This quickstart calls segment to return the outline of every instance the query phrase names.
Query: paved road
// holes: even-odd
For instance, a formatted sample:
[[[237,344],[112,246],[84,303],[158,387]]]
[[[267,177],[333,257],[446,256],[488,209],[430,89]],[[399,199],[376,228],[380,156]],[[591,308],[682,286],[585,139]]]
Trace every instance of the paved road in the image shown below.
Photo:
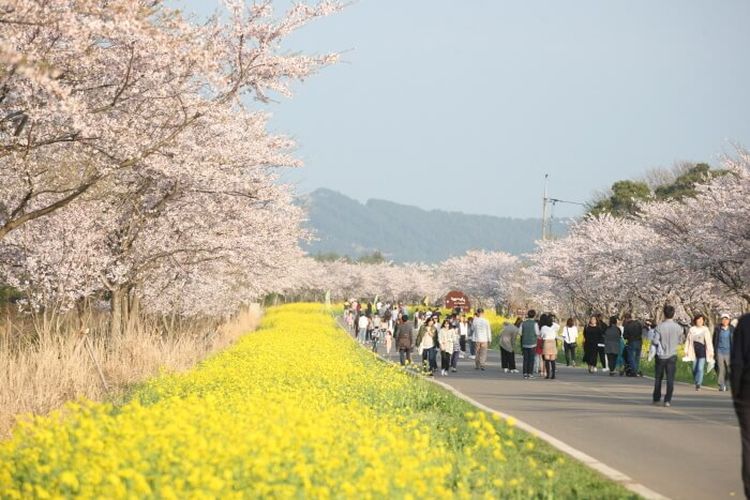
[[[549,434],[624,473],[657,493],[676,499],[714,499],[742,497],[739,430],[729,394],[707,389],[697,393],[689,384],[676,384],[672,408],[651,405],[652,380],[645,378],[611,377],[604,373],[592,374],[581,368],[558,367],[557,380],[523,380],[520,374],[504,374],[500,368],[499,352],[491,351],[487,371],[474,371],[472,359],[460,360],[459,372],[439,379],[486,406],[511,415]]]

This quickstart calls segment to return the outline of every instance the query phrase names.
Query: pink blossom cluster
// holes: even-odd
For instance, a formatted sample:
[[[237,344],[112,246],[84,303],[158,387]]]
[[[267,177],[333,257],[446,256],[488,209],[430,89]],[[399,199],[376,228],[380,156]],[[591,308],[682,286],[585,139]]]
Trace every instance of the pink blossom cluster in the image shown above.
[[[297,261],[298,272],[294,273],[299,278],[289,282],[282,291],[293,294],[306,293],[322,294],[329,291],[333,300],[344,300],[354,297],[381,297],[409,303],[420,303],[426,299],[431,303],[439,300],[451,289],[461,289],[477,300],[495,304],[506,304],[512,299],[520,266],[518,258],[502,252],[470,251],[463,256],[451,258],[439,264],[410,263],[396,264],[388,262],[379,264],[367,264],[353,263],[343,260],[331,262],[319,262],[309,257]]]
[[[125,298],[124,307],[192,315],[227,315],[241,304],[273,289],[301,255],[297,242],[304,236],[302,211],[295,206],[290,188],[278,182],[279,169],[298,166],[290,139],[267,132],[267,114],[252,106],[253,99],[263,101],[291,93],[290,86],[336,60],[336,54],[316,56],[286,52],[280,42],[310,20],[338,11],[339,3],[324,1],[312,6],[298,3],[276,18],[269,2],[226,1],[224,9],[201,24],[159,0],[8,0],[0,9],[0,190],[0,278],[26,292],[32,306],[64,310],[96,294],[112,297],[113,310],[120,307],[114,298]]]

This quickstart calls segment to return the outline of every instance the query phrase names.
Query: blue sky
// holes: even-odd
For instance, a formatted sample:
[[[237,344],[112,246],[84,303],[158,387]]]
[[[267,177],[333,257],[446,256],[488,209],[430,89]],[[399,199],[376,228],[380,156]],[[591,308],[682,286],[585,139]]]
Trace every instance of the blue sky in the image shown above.
[[[750,65],[746,64],[750,41],[750,2],[743,0],[494,1],[486,0],[359,0],[338,15],[315,22],[289,38],[284,48],[309,52],[344,51],[342,64],[327,69],[297,88],[296,98],[271,105],[273,130],[294,136],[306,167],[284,178],[304,192],[320,187],[332,188],[356,199],[381,198],[417,206],[504,216],[540,216],[543,174],[550,173],[552,196],[582,202],[617,179],[637,177],[654,167],[669,167],[678,161],[705,161],[715,164],[738,143],[750,147]],[[212,0],[180,0],[189,8],[205,14],[217,4]],[[559,206],[556,216],[578,215],[578,208]]]

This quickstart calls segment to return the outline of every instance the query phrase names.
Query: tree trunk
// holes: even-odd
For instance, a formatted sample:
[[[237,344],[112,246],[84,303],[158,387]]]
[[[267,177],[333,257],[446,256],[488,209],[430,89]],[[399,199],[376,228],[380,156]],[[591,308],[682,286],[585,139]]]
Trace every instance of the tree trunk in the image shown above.
[[[112,339],[117,339],[122,337],[128,325],[128,314],[129,310],[128,303],[128,291],[126,287],[122,286],[113,289],[111,295],[111,306],[110,335]]]

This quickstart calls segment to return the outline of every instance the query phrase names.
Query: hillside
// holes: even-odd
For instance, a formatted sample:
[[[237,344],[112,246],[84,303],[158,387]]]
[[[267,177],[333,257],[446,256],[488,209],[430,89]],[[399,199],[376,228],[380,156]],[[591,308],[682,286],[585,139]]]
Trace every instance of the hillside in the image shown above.
[[[318,240],[302,246],[311,254],[334,252],[338,254],[356,257],[379,250],[390,260],[397,262],[437,262],[452,256],[459,255],[470,249],[482,249],[507,252],[518,255],[533,250],[535,240],[539,238],[541,219],[526,219],[467,214],[434,210],[427,211],[420,208],[377,199],[369,200],[364,204],[329,189],[319,189],[300,198],[300,203],[307,209],[309,221],[308,226],[314,230]],[[565,225],[556,221],[553,225],[553,235],[565,234]]]

